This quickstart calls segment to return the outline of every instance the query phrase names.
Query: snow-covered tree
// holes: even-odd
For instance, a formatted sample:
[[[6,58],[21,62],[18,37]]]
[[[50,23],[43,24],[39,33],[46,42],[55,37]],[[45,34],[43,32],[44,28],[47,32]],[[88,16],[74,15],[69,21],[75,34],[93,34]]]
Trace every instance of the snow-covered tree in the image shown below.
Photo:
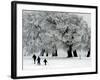
[[[44,51],[46,54],[47,55],[52,53],[52,56],[57,56],[57,48],[58,50],[59,46],[62,46],[63,48],[68,50],[67,55],[68,53],[68,57],[72,57],[72,50],[76,58],[78,56],[76,50],[78,48],[81,46],[82,49],[90,49],[90,28],[88,26],[87,22],[80,16],[70,13],[59,12],[43,11],[23,11],[23,49],[26,49],[26,51],[28,54],[32,54],[32,53],[41,51],[41,54],[39,55],[44,55]]]

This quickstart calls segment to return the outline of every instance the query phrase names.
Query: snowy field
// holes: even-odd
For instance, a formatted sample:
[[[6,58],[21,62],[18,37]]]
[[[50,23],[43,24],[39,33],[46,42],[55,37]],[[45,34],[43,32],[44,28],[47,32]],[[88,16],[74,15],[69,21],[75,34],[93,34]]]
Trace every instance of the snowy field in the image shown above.
[[[80,58],[79,57],[75,58],[76,57],[71,58],[61,57],[50,57],[46,58],[48,62],[47,61],[47,65],[44,65],[44,61],[43,63],[44,58],[42,56],[41,59],[41,65],[37,65],[37,62],[35,65],[33,59],[32,60],[32,56],[29,56],[25,57],[24,55],[23,62],[23,69],[26,70],[39,70],[40,68],[40,70],[45,68],[46,69],[52,69],[61,68],[65,68],[66,66],[66,69],[75,68],[82,68],[91,67],[92,64],[91,59],[91,58],[84,57]]]

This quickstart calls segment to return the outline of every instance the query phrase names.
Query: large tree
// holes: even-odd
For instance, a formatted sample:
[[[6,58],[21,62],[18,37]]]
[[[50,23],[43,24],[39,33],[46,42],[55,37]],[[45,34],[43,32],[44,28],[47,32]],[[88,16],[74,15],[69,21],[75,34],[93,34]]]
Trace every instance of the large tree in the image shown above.
[[[46,52],[46,56],[47,55],[51,53],[52,53],[52,56],[57,56],[57,48],[58,50],[59,46],[63,46],[63,48],[69,50],[67,51],[68,57],[72,57],[72,50],[73,52],[75,57],[77,57],[77,53],[76,50],[80,45],[83,48],[90,48],[90,28],[88,28],[88,25],[86,21],[81,17],[77,15],[70,13],[57,12],[37,11],[23,11],[23,49],[25,48],[27,50],[28,54],[30,54],[34,52],[38,52],[41,51],[41,55],[44,55],[44,52]],[[86,55],[88,56],[91,54]],[[85,44],[84,46],[82,45]]]

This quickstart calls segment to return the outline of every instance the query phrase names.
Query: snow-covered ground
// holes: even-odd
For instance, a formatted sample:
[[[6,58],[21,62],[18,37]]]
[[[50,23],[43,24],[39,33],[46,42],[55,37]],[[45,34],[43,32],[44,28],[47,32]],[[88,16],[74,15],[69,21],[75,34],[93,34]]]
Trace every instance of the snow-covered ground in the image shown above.
[[[45,68],[48,69],[61,68],[65,68],[66,66],[66,69],[75,68],[80,68],[91,67],[92,63],[91,62],[91,58],[84,57],[80,58],[79,57],[75,58],[76,57],[71,58],[61,57],[52,57],[46,58],[48,62],[47,65],[44,65],[44,61],[43,63],[44,57],[41,57],[41,65],[34,64],[34,62],[32,58],[32,56],[29,56],[25,57],[24,55],[23,60],[23,69],[26,70],[36,70]]]

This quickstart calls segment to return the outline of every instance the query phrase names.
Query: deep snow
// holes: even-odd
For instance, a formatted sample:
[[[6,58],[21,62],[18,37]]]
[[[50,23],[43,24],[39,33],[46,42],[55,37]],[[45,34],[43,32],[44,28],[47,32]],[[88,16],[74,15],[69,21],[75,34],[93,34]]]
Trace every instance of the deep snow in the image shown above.
[[[33,69],[37,70],[35,69],[40,69],[47,68],[45,69],[50,69],[54,68],[52,69],[57,68],[65,68],[66,66],[66,69],[73,68],[78,68],[91,67],[92,63],[91,64],[91,60],[90,56],[89,58],[85,57],[81,57],[80,59],[80,57],[76,57],[75,59],[75,57],[71,58],[63,57],[45,57],[47,60],[48,62],[46,66],[45,66],[43,61],[44,59],[44,57],[42,57],[41,58],[41,65],[34,64],[34,62],[32,58],[32,56],[27,56],[25,57],[24,55],[23,60],[23,69],[28,70],[33,70],[31,69],[35,70]]]

